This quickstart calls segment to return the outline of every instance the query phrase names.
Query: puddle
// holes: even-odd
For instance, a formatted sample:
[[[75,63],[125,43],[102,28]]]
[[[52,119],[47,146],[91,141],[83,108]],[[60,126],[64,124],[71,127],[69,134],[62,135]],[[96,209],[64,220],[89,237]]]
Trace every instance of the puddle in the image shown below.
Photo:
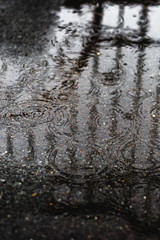
[[[85,1],[28,1],[24,0],[20,1],[13,0],[10,6],[9,1],[0,1],[0,11],[2,15],[0,23],[0,70],[1,74],[0,81],[0,176],[1,226],[3,239],[10,239],[17,236],[23,240],[24,236],[35,239],[52,239],[50,233],[54,233],[57,239],[90,239],[159,239],[160,233],[159,223],[160,211],[159,203],[160,191],[159,183],[160,179],[160,124],[159,120],[160,100],[160,63],[159,52],[160,35],[158,29],[160,6],[159,1]],[[36,229],[31,227],[36,222]]]

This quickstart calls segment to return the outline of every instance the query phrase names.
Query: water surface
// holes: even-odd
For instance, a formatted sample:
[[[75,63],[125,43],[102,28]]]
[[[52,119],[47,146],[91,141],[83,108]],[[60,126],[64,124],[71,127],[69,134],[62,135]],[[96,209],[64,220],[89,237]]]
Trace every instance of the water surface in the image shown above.
[[[160,124],[159,120],[160,108],[160,60],[159,55],[160,33],[159,29],[160,11],[159,1],[109,1],[53,1],[13,1],[0,2],[0,9],[1,15],[0,28],[1,32],[0,39],[0,94],[0,178],[1,230],[3,239],[12,239],[17,237],[21,239],[52,239],[54,233],[56,239],[87,239],[159,239],[160,199]]]

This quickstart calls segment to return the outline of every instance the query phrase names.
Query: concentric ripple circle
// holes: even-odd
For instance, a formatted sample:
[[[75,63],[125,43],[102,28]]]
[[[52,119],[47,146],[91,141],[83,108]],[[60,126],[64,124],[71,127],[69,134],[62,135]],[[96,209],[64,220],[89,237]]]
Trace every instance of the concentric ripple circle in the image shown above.
[[[53,168],[56,173],[57,174],[66,178],[70,176],[72,177],[72,181],[82,181],[96,176],[100,174],[107,166],[107,161],[106,161],[109,157],[107,151],[103,151],[101,148],[97,148],[94,146],[93,148],[89,147],[81,148],[81,150],[78,146],[78,144],[73,146],[73,145],[68,143],[63,146],[54,148],[51,150],[48,159],[48,165],[52,168]]]

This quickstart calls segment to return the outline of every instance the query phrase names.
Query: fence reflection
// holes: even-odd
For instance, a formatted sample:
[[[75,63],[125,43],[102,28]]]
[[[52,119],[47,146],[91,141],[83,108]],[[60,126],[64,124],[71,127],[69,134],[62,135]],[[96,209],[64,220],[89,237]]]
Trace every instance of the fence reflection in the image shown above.
[[[126,22],[125,15],[126,7],[123,3],[115,5],[119,12],[116,27],[109,26],[102,21],[111,3],[101,1],[96,5],[92,6],[92,18],[87,22],[82,22],[81,28],[83,32],[77,35],[80,39],[85,31],[84,42],[79,48],[74,57],[69,58],[67,54],[71,51],[74,38],[69,40],[69,44],[65,45],[63,40],[70,30],[70,24],[58,27],[64,29],[62,40],[56,53],[54,66],[46,66],[45,71],[41,65],[37,71],[33,72],[32,83],[36,90],[32,91],[26,90],[32,98],[24,102],[20,114],[8,112],[0,118],[6,129],[1,151],[2,158],[14,160],[21,144],[24,148],[19,157],[23,165],[32,164],[36,170],[36,165],[47,166],[45,182],[50,181],[55,184],[50,195],[61,210],[67,206],[71,208],[84,209],[89,212],[93,209],[99,213],[104,213],[110,210],[122,214],[128,221],[143,225],[153,228],[158,229],[159,215],[159,205],[152,206],[152,201],[156,202],[157,196],[160,192],[157,182],[159,182],[159,108],[159,78],[155,78],[151,92],[145,88],[146,81],[152,84],[152,78],[145,79],[146,73],[151,67],[146,61],[148,54],[147,49],[156,47],[158,42],[148,36],[148,32],[150,21],[148,14],[150,6],[143,4],[139,5],[141,9],[135,38],[135,30],[124,27]],[[54,78],[49,82],[42,80],[41,87],[36,79],[42,75],[47,76],[51,70],[55,73]],[[75,3],[75,8],[84,11],[80,1]],[[18,112],[20,105],[18,101],[12,105]],[[25,82],[21,82],[21,89],[27,89]],[[51,85],[52,80],[56,82],[56,86]],[[133,69],[128,68],[133,61]],[[65,190],[57,193],[58,189]],[[67,194],[63,192],[69,188]],[[156,74],[160,71],[157,67]]]

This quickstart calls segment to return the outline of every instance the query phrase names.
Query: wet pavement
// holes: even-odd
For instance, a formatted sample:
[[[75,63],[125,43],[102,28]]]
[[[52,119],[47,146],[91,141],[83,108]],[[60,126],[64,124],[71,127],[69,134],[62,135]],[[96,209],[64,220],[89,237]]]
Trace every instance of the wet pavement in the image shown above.
[[[65,239],[71,240],[84,239],[103,239],[107,240],[132,239],[160,240],[160,91],[160,33],[159,29],[160,15],[160,1],[91,1],[13,0],[0,0],[0,217],[0,234],[2,240],[16,240]]]

